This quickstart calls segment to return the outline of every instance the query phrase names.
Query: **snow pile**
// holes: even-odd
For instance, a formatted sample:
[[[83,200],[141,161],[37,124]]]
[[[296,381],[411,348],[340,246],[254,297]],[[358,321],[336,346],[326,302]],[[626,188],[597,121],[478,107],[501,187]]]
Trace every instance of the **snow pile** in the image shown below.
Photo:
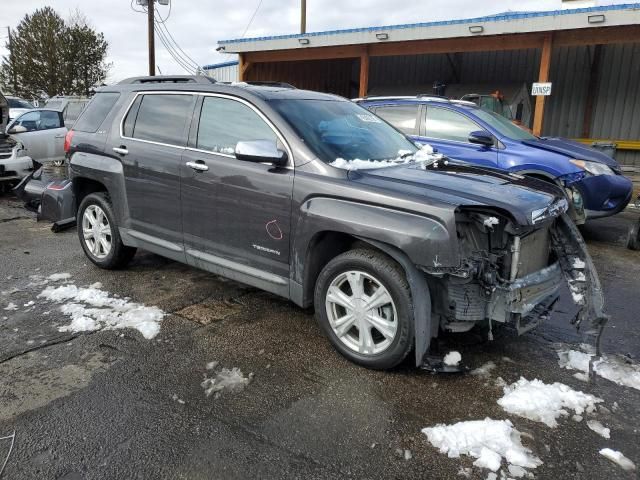
[[[498,404],[507,412],[535,421],[541,422],[552,428],[557,427],[557,419],[561,416],[569,416],[569,411],[573,411],[577,416],[585,412],[595,412],[596,404],[602,400],[589,394],[574,390],[562,383],[546,384],[537,379],[530,381],[522,377],[517,382],[504,387],[504,396],[498,400]]]
[[[610,437],[610,429],[603,426],[602,423],[596,420],[588,420],[587,422],[587,426],[592,430],[604,438],[609,439]]]
[[[402,150],[398,152],[398,156],[394,159],[373,160],[367,159],[355,159],[347,160],[343,158],[338,158],[329,164],[335,167],[347,170],[361,170],[382,168],[415,162],[431,161],[435,161],[444,157],[440,154],[433,154],[433,148],[429,145],[424,145],[421,149],[417,150],[412,156],[411,152]]]
[[[137,330],[147,339],[153,339],[160,331],[160,323],[165,314],[157,307],[147,307],[138,303],[131,302],[126,298],[114,298],[107,292],[95,287],[83,288],[70,284],[55,288],[48,287],[40,293],[37,297],[63,304],[59,309],[73,320],[69,325],[59,327],[59,331],[69,331],[73,332],[92,331],[102,329],[110,329],[133,328]]]
[[[483,468],[487,468],[495,472],[500,469],[503,457],[507,464],[525,468],[535,468],[542,464],[541,460],[532,454],[531,450],[523,446],[520,439],[521,435],[509,420],[494,420],[487,417],[485,420],[465,421],[450,425],[439,424],[434,427],[425,428],[421,431],[426,435],[430,443],[451,458],[457,458],[461,455],[467,455],[476,458],[474,465]]]
[[[634,388],[640,391],[640,366],[633,364],[629,364],[620,359],[603,356],[598,360],[593,360],[593,369],[596,374],[619,385]],[[584,375],[575,374],[576,378],[588,380],[587,375],[589,371],[589,363],[595,355],[591,353],[573,350],[561,350],[557,352],[560,366],[567,369],[580,371]]]
[[[620,466],[623,470],[628,471],[632,471],[636,470],[635,464],[620,452],[608,448],[604,448],[598,452],[606,458]]]
[[[214,398],[218,398],[224,389],[231,392],[237,392],[243,390],[251,381],[253,377],[253,373],[251,373],[246,377],[244,377],[239,367],[234,367],[231,369],[223,368],[214,376],[206,379],[200,384],[205,391],[205,393],[208,398],[211,394],[215,394]],[[214,362],[207,363],[207,369],[214,363]]]
[[[456,351],[452,351],[448,353],[444,357],[443,361],[445,365],[450,366],[456,366],[460,363],[461,359],[462,358],[460,353]]]

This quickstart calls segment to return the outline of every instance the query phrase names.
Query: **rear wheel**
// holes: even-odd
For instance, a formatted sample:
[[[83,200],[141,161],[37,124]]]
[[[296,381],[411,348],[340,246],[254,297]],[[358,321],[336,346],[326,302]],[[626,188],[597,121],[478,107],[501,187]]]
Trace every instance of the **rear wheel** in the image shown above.
[[[98,266],[105,269],[115,269],[125,267],[135,254],[136,249],[123,244],[119,234],[108,193],[100,192],[87,195],[81,203],[77,215],[77,229],[81,245],[87,257]]]
[[[387,369],[398,365],[413,348],[413,310],[409,286],[402,269],[392,260],[377,251],[365,249],[357,249],[342,254],[330,261],[321,272],[316,283],[315,296],[315,310],[319,323],[335,348],[344,356],[355,363],[374,369]]]

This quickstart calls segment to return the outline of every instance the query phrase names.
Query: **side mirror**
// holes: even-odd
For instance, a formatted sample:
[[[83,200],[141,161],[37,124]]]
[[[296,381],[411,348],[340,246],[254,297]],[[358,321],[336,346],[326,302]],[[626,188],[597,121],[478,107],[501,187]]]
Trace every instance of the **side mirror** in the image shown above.
[[[7,134],[17,134],[24,133],[28,131],[27,128],[21,125],[15,125],[8,129]]]
[[[489,132],[482,130],[478,131],[470,132],[468,139],[469,143],[478,144],[486,147],[490,147],[494,145],[494,138]]]
[[[261,163],[271,163],[277,166],[284,166],[287,162],[287,157],[286,153],[278,149],[276,144],[274,141],[266,140],[255,140],[251,141],[241,141],[236,144],[235,155],[237,159],[247,161]]]

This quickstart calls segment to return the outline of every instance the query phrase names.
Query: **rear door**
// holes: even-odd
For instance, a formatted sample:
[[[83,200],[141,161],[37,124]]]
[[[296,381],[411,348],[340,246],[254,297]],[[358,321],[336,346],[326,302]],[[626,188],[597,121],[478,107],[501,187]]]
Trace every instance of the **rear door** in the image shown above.
[[[498,157],[498,150],[496,145],[489,147],[471,143],[468,139],[471,132],[486,130],[469,117],[457,111],[451,109],[427,104],[426,113],[422,127],[421,142],[430,144],[439,152],[453,159],[461,160],[471,163],[491,167],[497,167]]]
[[[196,98],[194,94],[175,92],[144,92],[137,95],[124,118],[121,134],[115,136],[119,141],[111,147],[122,160],[129,217],[130,235],[144,244],[144,248],[169,257],[183,259],[182,213],[180,206],[180,168],[183,152],[187,142],[187,134]]]
[[[294,174],[293,167],[275,167],[270,164],[242,161],[235,158],[235,149],[238,141],[271,140],[288,153],[290,165],[294,165],[289,151],[273,125],[253,105],[242,99],[216,94],[203,96],[197,108],[198,113],[191,130],[190,147],[185,151],[181,167],[183,223],[188,262],[192,264],[280,294],[288,294],[291,199]]]

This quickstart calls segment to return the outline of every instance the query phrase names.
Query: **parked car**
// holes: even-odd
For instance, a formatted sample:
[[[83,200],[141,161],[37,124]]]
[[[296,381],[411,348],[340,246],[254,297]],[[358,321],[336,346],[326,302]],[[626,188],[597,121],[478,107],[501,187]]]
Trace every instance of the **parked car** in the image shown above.
[[[70,130],[84,108],[89,101],[89,99],[85,97],[75,96],[55,96],[48,99],[44,106],[45,108],[63,111],[62,112],[65,126]]]
[[[337,96],[276,86],[223,85],[204,77],[142,77],[99,89],[65,139],[72,184],[50,193],[59,207],[74,201],[79,241],[89,261],[104,269],[124,268],[139,248],[266,290],[304,307],[314,305],[317,319],[334,347],[349,360],[371,368],[392,368],[414,350],[416,364],[425,365],[429,345],[440,329],[461,332],[478,325],[490,332],[495,325],[513,323],[521,333],[533,328],[554,306],[563,277],[569,280],[578,307],[577,324],[586,319],[599,329],[605,324],[598,278],[579,232],[565,213],[568,203],[559,187],[533,179],[444,160],[418,147],[404,135],[361,107]]]
[[[62,165],[65,159],[64,140],[67,130],[64,124],[63,115],[60,110],[44,108],[27,111],[20,115],[9,123],[6,132],[25,146],[30,157],[41,163],[50,162],[58,166]]]
[[[27,101],[18,97],[12,96],[6,96],[9,106],[9,120],[14,119],[21,114],[35,108],[34,105]]]
[[[632,181],[621,174],[619,166],[615,160],[597,150],[566,139],[538,137],[517,126],[502,116],[485,110],[470,102],[431,97],[398,98],[394,97],[371,97],[356,101],[411,137],[414,141],[429,144],[448,157],[487,167],[496,168],[552,182],[564,188],[572,206],[572,215],[577,224],[586,220],[616,214],[626,207],[632,196]]]
[[[25,177],[32,171],[33,167],[32,159],[27,155],[22,145],[4,133],[8,121],[9,105],[7,100],[0,92],[0,191],[3,191],[11,187]]]

